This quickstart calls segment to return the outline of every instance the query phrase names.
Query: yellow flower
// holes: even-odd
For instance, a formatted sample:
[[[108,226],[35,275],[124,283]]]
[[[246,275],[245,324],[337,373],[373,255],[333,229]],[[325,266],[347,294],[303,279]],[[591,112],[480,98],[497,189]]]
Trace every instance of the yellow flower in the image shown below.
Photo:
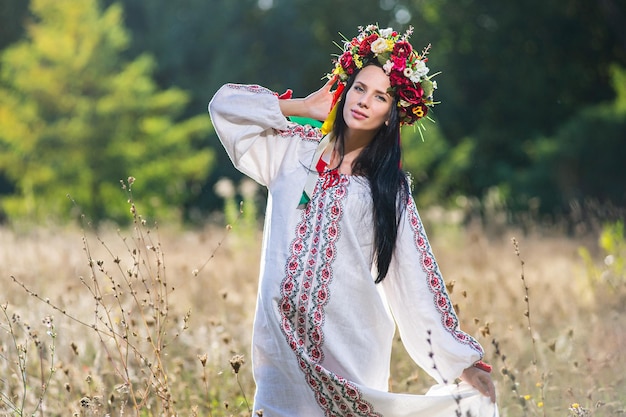
[[[581,406],[577,403],[573,403],[571,406],[571,408],[577,409]]]
[[[337,65],[333,71],[332,75],[340,75],[345,74],[345,70],[339,65]]]
[[[423,110],[421,106],[415,107],[417,108],[412,109],[412,111],[418,118],[422,118],[425,115]]]
[[[526,394],[523,398],[527,401],[531,399],[531,396],[527,394],[527,396]]]
[[[542,408],[544,405],[545,404],[541,401],[537,403],[537,407]]]

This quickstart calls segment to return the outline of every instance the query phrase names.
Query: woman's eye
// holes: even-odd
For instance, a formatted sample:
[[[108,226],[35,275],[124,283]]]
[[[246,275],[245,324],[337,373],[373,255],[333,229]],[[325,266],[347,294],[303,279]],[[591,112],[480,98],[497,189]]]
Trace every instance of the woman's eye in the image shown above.
[[[384,96],[379,95],[375,97],[380,101],[385,102],[386,102],[386,97]]]
[[[354,86],[354,88],[355,90],[361,92],[365,90],[360,86]]]

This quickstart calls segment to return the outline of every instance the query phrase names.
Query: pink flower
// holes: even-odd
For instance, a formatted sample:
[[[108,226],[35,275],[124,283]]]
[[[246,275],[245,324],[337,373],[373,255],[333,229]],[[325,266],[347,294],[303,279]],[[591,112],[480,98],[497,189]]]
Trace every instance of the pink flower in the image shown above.
[[[393,55],[391,59],[393,61],[394,65],[393,69],[403,74],[403,76],[404,76],[403,72],[406,67],[406,58],[399,56]]]

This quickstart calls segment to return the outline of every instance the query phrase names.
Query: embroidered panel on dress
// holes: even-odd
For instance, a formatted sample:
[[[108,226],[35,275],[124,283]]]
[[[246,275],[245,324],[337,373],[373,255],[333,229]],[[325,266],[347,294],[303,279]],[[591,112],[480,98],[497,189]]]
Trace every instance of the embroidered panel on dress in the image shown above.
[[[297,136],[304,140],[315,142],[319,143],[323,137],[323,136],[320,130],[309,125],[290,124],[289,129],[281,131],[279,130],[276,131],[278,135],[283,136]]]
[[[441,322],[445,329],[457,340],[462,343],[467,344],[482,355],[483,351],[482,347],[475,339],[459,329],[458,319],[454,310],[452,303],[445,289],[445,284],[440,272],[425,234],[425,232],[413,200],[409,198],[406,210],[410,225],[413,231],[414,242],[420,254],[421,266],[427,276],[427,282],[430,290],[434,295],[433,299],[436,306],[441,315]]]
[[[313,391],[317,402],[324,412],[326,417],[340,416],[351,417],[383,417],[374,411],[372,405],[363,399],[360,391],[355,385],[325,368],[322,364],[324,357],[323,345],[324,341],[323,325],[325,318],[325,308],[331,298],[330,285],[333,278],[333,263],[336,257],[336,242],[340,235],[340,221],[344,211],[344,198],[347,194],[348,177],[327,172],[319,178],[312,199],[303,211],[290,247],[290,253],[281,285],[281,299],[279,306],[281,321],[281,328],[289,345],[294,352],[308,384]]]
[[[228,87],[235,90],[240,90],[247,91],[252,93],[269,94],[274,94],[272,91],[264,87],[257,85],[250,85],[234,84],[230,83],[232,84],[227,84]]]

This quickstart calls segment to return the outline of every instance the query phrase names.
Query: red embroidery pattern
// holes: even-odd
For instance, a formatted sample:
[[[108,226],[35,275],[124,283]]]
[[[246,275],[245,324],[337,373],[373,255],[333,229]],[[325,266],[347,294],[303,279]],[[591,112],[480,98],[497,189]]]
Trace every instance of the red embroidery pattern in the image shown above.
[[[279,304],[282,330],[289,345],[296,355],[299,365],[320,406],[327,417],[343,416],[348,417],[383,417],[374,411],[372,405],[363,399],[360,390],[350,382],[328,370],[322,364],[324,357],[323,347],[324,341],[323,325],[325,317],[325,308],[331,296],[329,287],[333,277],[332,265],[336,257],[336,242],[340,234],[339,222],[343,214],[343,199],[347,193],[348,177],[339,176],[335,182],[329,185],[327,178],[320,176],[312,199],[303,211],[293,240],[290,247],[290,253],[281,285],[281,300]]]
[[[308,125],[290,124],[289,129],[281,131],[276,131],[279,136],[298,136],[304,140],[316,142],[320,142],[323,137],[320,130]]]
[[[325,172],[322,174],[323,182],[322,187],[323,189],[327,189],[335,186],[338,185],[341,180],[342,176],[338,173],[337,169],[333,169]]]
[[[242,90],[247,91],[253,93],[270,94],[274,94],[273,92],[266,88],[258,85],[253,85],[231,84],[227,84],[228,87],[232,89],[238,90]]]
[[[436,306],[441,315],[441,323],[452,336],[461,343],[467,344],[483,356],[483,350],[480,344],[475,339],[459,329],[458,319],[455,312],[446,290],[444,281],[442,277],[429,244],[414,202],[412,198],[408,198],[407,205],[407,215],[414,234],[414,242],[421,256],[421,260],[422,268],[427,275],[428,285],[430,291],[434,294],[433,299]]]

